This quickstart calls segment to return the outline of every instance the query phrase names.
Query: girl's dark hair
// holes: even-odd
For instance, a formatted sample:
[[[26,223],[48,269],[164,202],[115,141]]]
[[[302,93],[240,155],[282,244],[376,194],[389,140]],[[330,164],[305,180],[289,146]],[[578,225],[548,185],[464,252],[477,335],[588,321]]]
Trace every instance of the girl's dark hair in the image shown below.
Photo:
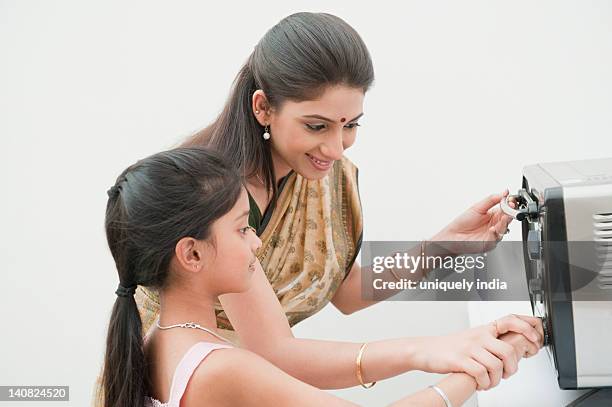
[[[372,62],[366,46],[356,31],[343,20],[331,14],[301,12],[286,17],[268,31],[255,47],[235,79],[229,98],[220,114],[214,122],[187,140],[184,146],[208,145],[224,154],[246,178],[260,174],[268,191],[273,191],[273,204],[276,198],[277,188],[269,143],[263,140],[264,129],[256,119],[252,110],[252,94],[259,89],[263,90],[271,107],[280,109],[285,100],[300,102],[315,99],[322,94],[327,86],[340,85],[363,89],[364,93],[370,88],[374,79]]]
[[[139,285],[157,288],[163,287],[168,278],[170,264],[177,242],[184,237],[191,237],[200,240],[209,238],[212,223],[231,210],[240,195],[243,184],[240,175],[217,153],[203,148],[180,148],[153,155],[140,161],[126,169],[117,179],[116,183],[109,191],[105,223],[107,240],[118,271],[120,284],[125,287]],[[143,349],[142,324],[134,297],[130,295],[126,297],[118,296],[113,307],[108,330],[103,378],[104,402],[105,407],[138,407],[144,405],[144,400],[149,384]]]

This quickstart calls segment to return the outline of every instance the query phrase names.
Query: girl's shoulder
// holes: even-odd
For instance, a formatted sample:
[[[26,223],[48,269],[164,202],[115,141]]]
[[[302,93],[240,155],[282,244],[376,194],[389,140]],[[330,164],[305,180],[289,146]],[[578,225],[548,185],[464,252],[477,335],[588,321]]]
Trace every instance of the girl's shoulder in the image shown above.
[[[155,404],[158,405],[171,407],[178,406],[181,400],[188,389],[188,385],[195,376],[211,371],[209,367],[211,360],[213,366],[216,358],[211,356],[219,352],[213,352],[221,349],[226,350],[230,350],[234,347],[224,343],[200,341],[189,346],[179,359],[175,366],[171,376],[171,385],[169,389],[165,391],[155,387],[166,381],[158,376],[156,381],[150,374],[152,388],[150,388],[150,398],[155,401],[155,397],[163,393],[168,394],[163,398],[168,402]],[[148,354],[150,369],[157,365],[161,368],[168,364],[150,357],[155,356],[154,352]],[[158,353],[157,357],[162,357]]]
[[[239,405],[240,401],[249,398],[250,391],[260,380],[266,369],[267,361],[254,353],[237,347],[227,347],[221,352],[209,352],[205,358],[205,362],[197,365],[190,378],[189,385],[181,399],[181,406],[190,407],[211,404],[217,405],[221,399],[229,405]],[[221,349],[219,346],[214,349]]]

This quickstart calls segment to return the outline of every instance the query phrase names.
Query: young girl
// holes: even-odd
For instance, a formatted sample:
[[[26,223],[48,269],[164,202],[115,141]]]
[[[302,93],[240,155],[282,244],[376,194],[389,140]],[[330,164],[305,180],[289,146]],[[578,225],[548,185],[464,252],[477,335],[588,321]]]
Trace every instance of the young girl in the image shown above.
[[[249,200],[241,177],[214,152],[196,148],[181,148],[156,154],[140,161],[126,169],[109,190],[105,224],[108,243],[118,271],[119,285],[109,325],[103,377],[105,407],[176,406],[340,406],[353,405],[290,376],[256,354],[230,345],[217,330],[214,302],[220,296],[246,292],[257,278],[255,253],[262,243],[248,223]],[[465,373],[456,373],[448,376],[435,386],[398,401],[397,406],[420,405],[460,405],[476,388],[476,381]],[[136,285],[158,290],[160,302],[159,318],[143,338],[141,320],[134,297]],[[521,334],[507,334],[499,337],[512,345],[514,361],[528,354],[535,354],[539,348]],[[359,358],[355,370],[360,377],[368,378],[368,360]],[[503,319],[499,319],[498,328],[508,323]],[[261,316],[252,313],[254,324]]]

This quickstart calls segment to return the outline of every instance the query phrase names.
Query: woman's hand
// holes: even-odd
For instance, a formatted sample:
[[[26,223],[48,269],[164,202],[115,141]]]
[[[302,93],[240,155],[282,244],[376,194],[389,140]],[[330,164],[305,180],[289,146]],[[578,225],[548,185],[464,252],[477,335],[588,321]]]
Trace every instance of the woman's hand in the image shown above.
[[[509,224],[513,219],[512,217],[503,213],[500,208],[495,206],[508,196],[509,191],[507,189],[500,194],[493,194],[475,204],[455,219],[441,231],[429,240],[431,241],[452,242],[457,241],[461,242],[466,241],[482,242],[484,246],[479,245],[479,248],[461,250],[461,254],[473,251],[484,252],[491,250],[503,236],[505,234]],[[516,203],[512,200],[508,204],[514,208]],[[467,243],[466,248],[471,247]]]
[[[518,359],[517,350],[522,351],[525,343],[512,336],[513,344],[507,343],[497,337],[512,332],[532,344],[526,349],[532,353],[534,348],[540,348],[543,338],[541,330],[537,328],[538,318],[524,316],[508,315],[492,323],[447,336],[422,338],[417,347],[415,365],[418,370],[436,373],[465,372],[474,378],[478,384],[478,390],[485,390],[496,386],[502,378],[508,378],[517,371]],[[512,345],[516,343],[517,348]]]

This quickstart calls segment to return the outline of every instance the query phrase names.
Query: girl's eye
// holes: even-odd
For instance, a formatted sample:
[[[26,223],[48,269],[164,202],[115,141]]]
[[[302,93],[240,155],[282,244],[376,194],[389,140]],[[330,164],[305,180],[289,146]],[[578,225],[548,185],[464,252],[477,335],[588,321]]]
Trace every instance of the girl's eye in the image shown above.
[[[253,227],[249,226],[247,226],[240,229],[239,228],[240,233],[244,234],[245,235],[247,234],[249,230],[253,231],[253,233],[256,233],[256,231]]]
[[[308,129],[312,131],[319,131],[326,127],[322,124],[311,125],[313,124],[305,124]]]
[[[353,122],[355,123],[350,123],[345,126],[346,127],[350,129],[352,129],[360,126],[361,125],[357,122]]]

